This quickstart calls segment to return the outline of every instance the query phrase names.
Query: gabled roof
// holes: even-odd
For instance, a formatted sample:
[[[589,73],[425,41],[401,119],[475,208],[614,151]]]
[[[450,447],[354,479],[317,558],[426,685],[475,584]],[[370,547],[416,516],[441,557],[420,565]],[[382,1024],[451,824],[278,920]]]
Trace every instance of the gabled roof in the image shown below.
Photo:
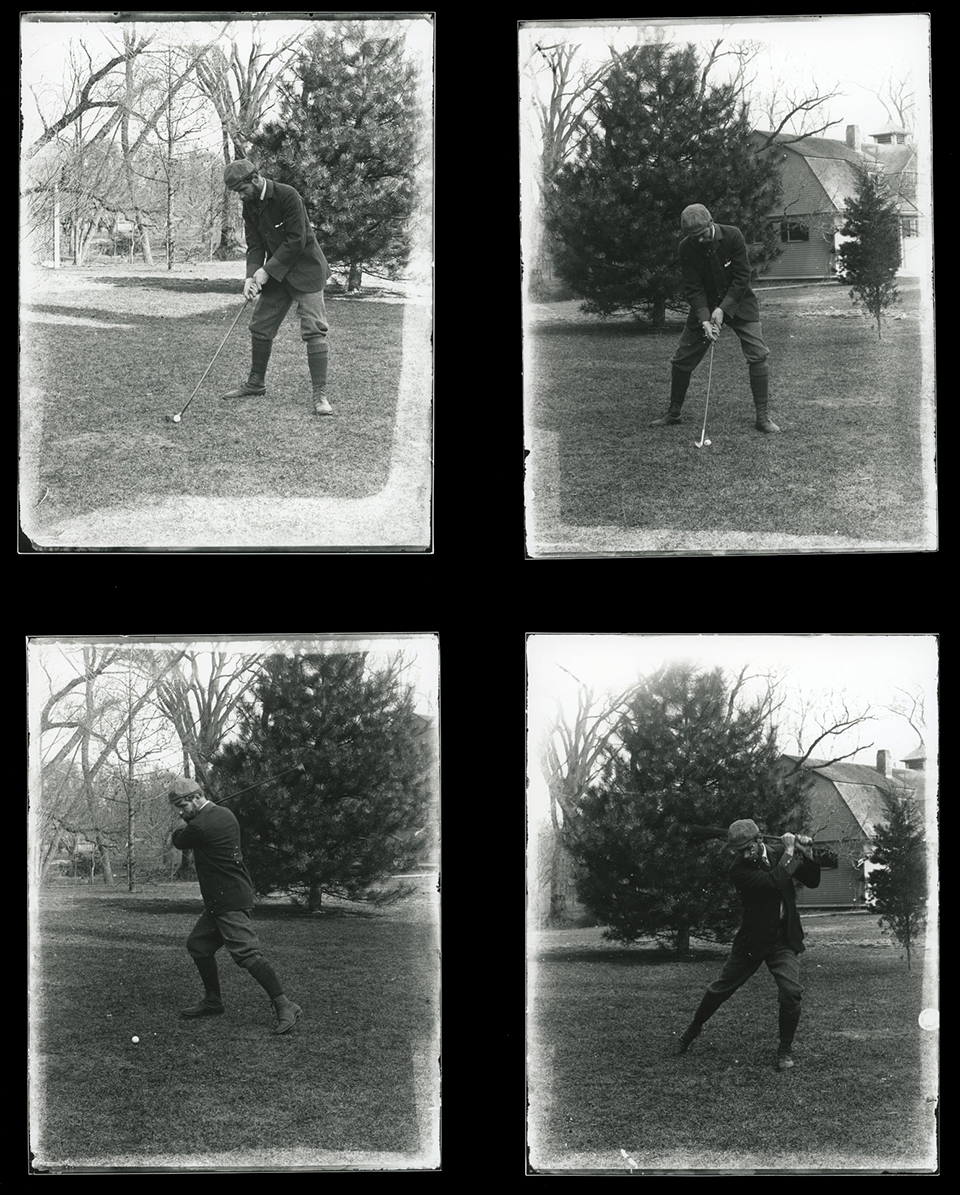
[[[874,768],[869,766],[844,762],[835,763],[827,765],[824,761],[810,757],[805,761],[804,766],[836,783],[884,787],[888,787],[888,782],[884,776]],[[801,757],[797,755],[786,755],[782,757],[797,762]]]
[[[874,786],[837,783],[835,787],[866,835],[870,838],[874,836],[876,826],[889,820],[890,814],[882,789]]]
[[[774,139],[773,145],[796,152],[806,158],[815,158],[844,160],[856,165],[860,163],[860,155],[856,150],[846,145],[846,143],[817,137],[808,137],[796,141],[793,134],[778,134]],[[765,139],[770,137],[771,133],[758,130],[757,135]]]
[[[925,745],[921,743],[919,746],[910,753],[901,758],[902,762],[906,762],[914,760],[926,760],[926,756]]]

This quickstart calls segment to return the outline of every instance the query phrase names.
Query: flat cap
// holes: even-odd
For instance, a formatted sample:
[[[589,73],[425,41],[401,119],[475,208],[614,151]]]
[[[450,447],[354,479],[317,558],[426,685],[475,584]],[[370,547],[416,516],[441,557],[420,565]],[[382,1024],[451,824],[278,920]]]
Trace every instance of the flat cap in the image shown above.
[[[686,235],[695,235],[705,230],[712,222],[712,217],[706,207],[700,204],[694,204],[686,207],[683,211],[681,217],[681,224],[682,232]]]
[[[754,821],[749,819],[742,819],[731,824],[728,830],[728,846],[733,849],[741,849],[762,834]]]
[[[231,189],[250,176],[258,171],[258,167],[252,162],[246,159],[241,159],[228,164],[224,171],[224,185]]]
[[[202,792],[201,786],[194,780],[180,777],[173,782],[168,793],[168,800],[173,803],[178,799]]]

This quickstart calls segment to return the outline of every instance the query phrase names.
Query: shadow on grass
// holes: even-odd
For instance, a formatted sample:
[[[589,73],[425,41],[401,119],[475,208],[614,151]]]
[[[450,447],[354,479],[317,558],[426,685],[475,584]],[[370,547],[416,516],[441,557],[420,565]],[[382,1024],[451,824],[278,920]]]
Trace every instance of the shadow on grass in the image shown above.
[[[683,322],[670,323],[662,328],[654,328],[642,323],[618,323],[572,324],[568,322],[546,323],[533,325],[531,329],[532,335],[545,338],[575,335],[589,339],[651,337],[655,338],[664,337],[676,338],[683,332]]]
[[[238,263],[240,268],[236,279],[192,279],[176,277],[136,276],[115,277],[111,276],[97,276],[96,281],[104,282],[116,287],[128,287],[136,289],[151,289],[195,294],[200,293],[209,293],[237,295],[242,284],[243,263]]]
[[[377,916],[377,912],[367,909],[321,909],[311,913],[306,909],[291,905],[279,906],[275,905],[265,906],[257,905],[253,912],[253,921],[274,921],[287,920],[351,918],[371,919]],[[127,912],[169,915],[198,915],[202,910],[202,904],[199,898],[191,899],[166,900],[161,898],[145,900],[123,899],[116,902],[116,907]]]
[[[726,958],[726,952],[718,950],[694,950],[684,956],[652,948],[647,949],[615,951],[611,950],[574,950],[568,949],[540,952],[537,957],[539,962],[602,963],[614,966],[642,966],[663,964],[692,963]]]
[[[102,321],[106,324],[115,325],[130,325],[152,327],[159,320],[173,321],[184,320],[193,325],[212,322],[221,323],[236,316],[236,311],[228,308],[216,308],[205,312],[136,314],[111,310],[83,307],[28,303],[24,305],[27,311],[66,317],[69,320],[79,320]]]

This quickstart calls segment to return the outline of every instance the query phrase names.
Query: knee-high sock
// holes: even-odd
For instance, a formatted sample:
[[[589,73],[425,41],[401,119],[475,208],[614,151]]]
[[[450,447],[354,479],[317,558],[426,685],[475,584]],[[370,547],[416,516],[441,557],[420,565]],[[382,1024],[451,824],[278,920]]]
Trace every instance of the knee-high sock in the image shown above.
[[[206,993],[219,999],[221,995],[216,957],[195,958],[193,960],[200,975]]]
[[[800,1008],[779,1004],[779,1035],[781,1044],[787,1046],[792,1043],[800,1017]]]
[[[284,989],[270,964],[265,959],[259,958],[247,968],[252,977],[264,988],[272,1001],[284,996]]]
[[[716,995],[708,991],[704,995],[698,1008],[694,1016],[693,1025],[698,1029],[708,1020],[724,1001],[726,997]]]

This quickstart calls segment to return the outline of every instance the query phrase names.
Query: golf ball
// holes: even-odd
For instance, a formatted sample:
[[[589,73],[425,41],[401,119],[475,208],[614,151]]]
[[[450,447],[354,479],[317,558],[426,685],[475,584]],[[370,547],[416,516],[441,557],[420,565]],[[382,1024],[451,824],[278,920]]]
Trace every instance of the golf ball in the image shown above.
[[[135,1043],[139,1043],[139,1039],[140,1040],[138,1036],[133,1036],[132,1038],[132,1042]]]
[[[173,422],[178,423],[181,421],[181,416],[178,414],[173,417]]]
[[[708,439],[704,439],[704,444],[708,446],[711,445],[711,441]]]

